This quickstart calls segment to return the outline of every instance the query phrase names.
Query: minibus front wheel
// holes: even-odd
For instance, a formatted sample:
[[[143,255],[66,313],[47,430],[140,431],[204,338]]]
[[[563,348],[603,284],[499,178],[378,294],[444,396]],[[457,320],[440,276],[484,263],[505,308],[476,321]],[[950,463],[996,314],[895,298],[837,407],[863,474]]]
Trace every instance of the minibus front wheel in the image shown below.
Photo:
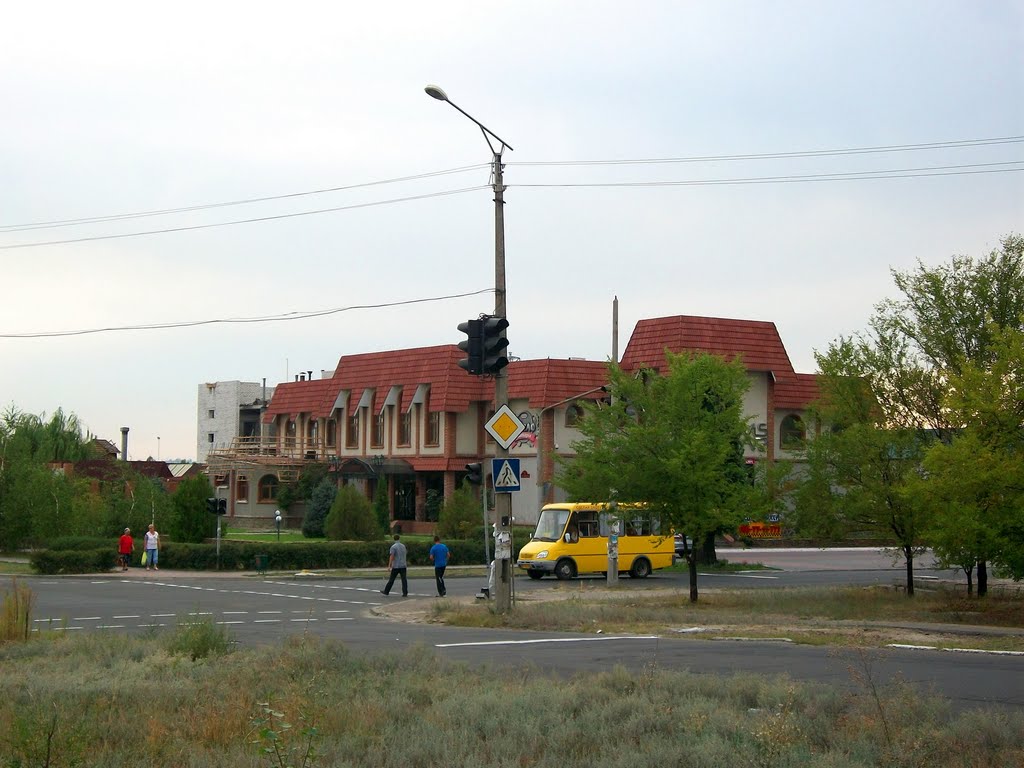
[[[650,562],[645,558],[637,558],[633,563],[629,573],[632,578],[646,578],[651,574],[652,570]]]
[[[565,558],[557,562],[554,572],[557,579],[562,580],[568,580],[574,578],[577,574],[576,568],[574,563],[571,559]]]
[[[528,569],[527,573],[530,578],[536,580],[540,580],[544,575],[544,571],[537,569]]]

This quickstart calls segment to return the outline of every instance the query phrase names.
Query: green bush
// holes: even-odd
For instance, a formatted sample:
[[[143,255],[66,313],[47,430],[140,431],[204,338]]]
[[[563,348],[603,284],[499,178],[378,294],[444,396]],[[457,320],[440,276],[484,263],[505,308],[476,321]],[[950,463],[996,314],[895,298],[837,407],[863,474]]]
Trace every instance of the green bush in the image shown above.
[[[30,555],[30,562],[33,569],[39,573],[46,574],[74,574],[104,572],[111,570],[117,563],[117,556],[116,547],[110,546],[100,549],[70,550],[37,550]]]
[[[382,536],[383,532],[379,528],[369,501],[359,489],[351,485],[346,485],[338,490],[325,522],[324,529],[328,538],[334,540],[348,540],[371,541]]]
[[[375,541],[362,541],[293,543],[221,541],[220,569],[224,571],[255,570],[256,555],[266,556],[268,570],[330,569],[386,567],[391,541],[382,538]],[[116,566],[116,551],[112,546],[99,549],[73,550],[42,550],[32,553],[30,560],[35,571],[42,574],[103,573]],[[194,544],[168,541],[161,547],[159,564],[165,569],[208,571],[217,569],[218,558],[215,543]],[[451,552],[451,565],[484,565],[483,541],[445,540]],[[429,541],[406,541],[410,566],[429,566]],[[132,562],[137,565],[141,554],[137,550]]]
[[[186,655],[193,661],[226,654],[231,648],[231,637],[226,627],[216,625],[212,619],[192,617],[191,620],[180,622],[173,633],[167,638],[166,645],[168,651],[173,655]]]
[[[482,538],[483,521],[481,503],[475,496],[467,484],[463,483],[441,507],[436,532],[442,539],[463,539]]]
[[[106,547],[116,552],[118,543],[117,538],[89,536],[58,536],[46,542],[47,548],[51,550],[92,550]]]

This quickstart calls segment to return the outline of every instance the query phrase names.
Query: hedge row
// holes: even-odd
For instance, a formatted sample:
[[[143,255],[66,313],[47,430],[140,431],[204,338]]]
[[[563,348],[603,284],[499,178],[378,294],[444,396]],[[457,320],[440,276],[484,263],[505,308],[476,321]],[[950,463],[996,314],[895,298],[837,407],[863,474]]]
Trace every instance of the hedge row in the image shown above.
[[[391,542],[383,540],[370,542],[287,543],[283,544],[260,542],[222,542],[220,548],[220,570],[255,570],[257,556],[266,556],[266,567],[271,570],[287,570],[386,567]],[[103,549],[57,550],[42,550],[31,554],[31,565],[37,572],[45,574],[103,572],[117,566],[116,550],[108,544]],[[160,550],[159,563],[163,568],[189,570],[215,570],[217,566],[216,545],[166,542]],[[450,565],[484,564],[483,542],[451,541],[446,543],[451,552]],[[430,565],[429,554],[430,542],[406,542],[410,566]],[[140,566],[141,550],[132,555],[132,566]]]

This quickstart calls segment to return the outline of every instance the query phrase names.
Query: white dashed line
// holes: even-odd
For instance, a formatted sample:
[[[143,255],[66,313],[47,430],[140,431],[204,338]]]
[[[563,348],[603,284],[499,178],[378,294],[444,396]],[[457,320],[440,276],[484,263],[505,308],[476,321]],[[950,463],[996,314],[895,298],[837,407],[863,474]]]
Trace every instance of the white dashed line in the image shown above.
[[[580,638],[556,638],[521,640],[487,641],[440,644],[435,644],[437,648],[518,645],[556,643],[595,642],[617,640],[658,640],[658,636],[595,636]]]

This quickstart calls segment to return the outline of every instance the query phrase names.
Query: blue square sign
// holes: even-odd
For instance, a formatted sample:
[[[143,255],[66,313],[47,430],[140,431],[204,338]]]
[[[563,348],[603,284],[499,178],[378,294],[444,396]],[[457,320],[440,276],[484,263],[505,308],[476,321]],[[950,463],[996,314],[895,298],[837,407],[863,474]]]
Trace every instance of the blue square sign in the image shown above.
[[[493,485],[495,492],[513,492],[521,490],[520,479],[520,459],[514,458],[492,459],[492,473]]]

